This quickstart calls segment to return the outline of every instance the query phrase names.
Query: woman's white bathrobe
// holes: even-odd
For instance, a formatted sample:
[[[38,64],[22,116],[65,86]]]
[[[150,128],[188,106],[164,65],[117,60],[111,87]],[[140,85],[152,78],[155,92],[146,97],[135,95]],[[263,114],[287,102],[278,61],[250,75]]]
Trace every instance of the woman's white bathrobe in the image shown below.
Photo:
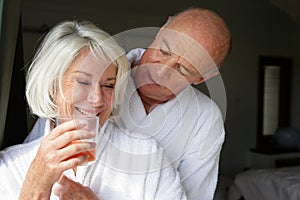
[[[164,165],[165,162],[162,148],[152,139],[135,135],[130,135],[116,127],[111,122],[107,122],[104,129],[105,131],[101,133],[97,162],[89,166],[82,166],[78,167],[76,177],[71,169],[63,173],[70,178],[91,188],[101,200],[120,200],[124,199],[133,200],[152,200],[156,199],[167,200],[186,199],[185,194],[181,186],[179,177],[173,167]],[[18,199],[22,184],[31,162],[35,156],[42,138],[24,144],[13,146],[1,152],[0,153],[0,195],[1,199],[9,200]],[[45,128],[45,134],[49,134],[49,122],[47,122]],[[59,199],[53,193],[50,199]],[[56,183],[53,188],[57,187]]]

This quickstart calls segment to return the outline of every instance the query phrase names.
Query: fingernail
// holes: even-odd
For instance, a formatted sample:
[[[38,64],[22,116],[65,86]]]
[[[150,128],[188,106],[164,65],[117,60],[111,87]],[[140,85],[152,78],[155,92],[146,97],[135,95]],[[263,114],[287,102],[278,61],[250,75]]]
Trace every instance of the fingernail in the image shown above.
[[[78,122],[78,126],[83,127],[88,123],[84,120],[79,120]]]
[[[90,135],[93,137],[97,136],[96,135],[96,132],[94,131],[90,131]]]

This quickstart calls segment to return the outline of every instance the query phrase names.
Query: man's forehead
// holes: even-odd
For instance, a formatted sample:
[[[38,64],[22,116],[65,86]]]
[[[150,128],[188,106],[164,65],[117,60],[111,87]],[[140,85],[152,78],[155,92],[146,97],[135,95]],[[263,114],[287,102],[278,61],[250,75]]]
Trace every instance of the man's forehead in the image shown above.
[[[157,38],[156,38],[158,43],[162,45],[169,45],[167,46],[171,48],[169,49],[173,51],[174,54],[175,52],[179,55],[181,55],[186,52],[189,48],[189,46],[193,46],[193,40],[189,39],[186,35],[176,31],[169,29],[165,29],[165,28],[161,30],[161,31]]]
[[[204,74],[209,70],[210,72],[212,68],[217,68],[217,67],[213,60],[205,49],[195,40],[189,36],[181,32],[177,31],[171,29],[163,28],[158,35],[154,44],[154,48],[162,48],[171,52],[179,56],[188,62],[202,74]]]

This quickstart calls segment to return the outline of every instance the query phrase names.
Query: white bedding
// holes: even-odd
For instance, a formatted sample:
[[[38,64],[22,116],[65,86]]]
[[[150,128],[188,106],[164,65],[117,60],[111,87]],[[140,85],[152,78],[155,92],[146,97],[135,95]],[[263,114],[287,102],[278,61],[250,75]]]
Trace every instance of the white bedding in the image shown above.
[[[238,199],[237,191],[243,196],[245,200],[300,200],[300,166],[295,167],[291,167],[268,169],[253,169],[240,173],[235,177],[234,186],[230,188],[231,198],[229,195],[229,200]]]

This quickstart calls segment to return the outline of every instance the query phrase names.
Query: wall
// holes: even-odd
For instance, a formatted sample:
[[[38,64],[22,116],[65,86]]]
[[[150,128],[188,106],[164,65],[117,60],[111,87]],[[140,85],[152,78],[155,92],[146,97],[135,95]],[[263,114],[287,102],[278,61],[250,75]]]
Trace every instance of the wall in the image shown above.
[[[300,25],[298,25],[293,33],[293,41],[292,49],[293,55],[295,59],[294,60],[293,69],[292,86],[292,124],[299,129],[300,129],[300,91],[299,93],[300,80],[299,75],[300,77],[300,55],[299,51],[300,41]]]
[[[42,36],[42,34],[37,32],[26,31],[24,32],[23,33],[23,38],[24,56],[24,62],[25,66],[31,65],[30,64],[31,60],[34,54],[37,47],[38,42]],[[35,117],[31,115],[29,111],[27,114],[27,124],[28,132],[31,130],[34,124],[36,118]]]
[[[185,5],[182,3],[176,7],[175,1],[167,3],[165,8],[161,2],[157,8],[157,12],[150,13],[146,7],[140,7],[139,12],[137,7],[132,7],[133,10],[137,10],[136,14],[129,9],[125,11],[121,11],[121,6],[116,7],[120,10],[115,10],[113,6],[109,9],[105,9],[105,5],[93,6],[89,8],[82,6],[55,6],[49,2],[40,7],[32,2],[24,0],[23,24],[25,28],[24,37],[26,41],[25,51],[33,52],[30,46],[37,36],[29,31],[37,30],[44,25],[50,26],[63,19],[72,17],[88,19],[98,24],[105,30],[113,34],[132,28],[147,26],[151,26],[158,27],[163,23],[167,15],[180,9],[192,5],[201,5],[215,10],[222,15],[227,22],[231,30],[233,38],[232,49],[231,53],[221,69],[222,76],[225,86],[227,98],[226,126],[227,132],[226,141],[222,150],[220,170],[222,174],[231,176],[247,167],[251,166],[251,161],[249,157],[249,149],[255,147],[257,95],[257,81],[258,55],[292,56],[296,59],[294,61],[292,83],[293,81],[292,96],[292,124],[300,128],[300,94],[298,90],[300,71],[300,58],[298,49],[300,41],[299,37],[300,31],[299,25],[294,24],[284,12],[273,6],[267,0],[236,0],[226,1],[208,0],[199,2],[195,1],[188,1]]]
[[[258,6],[258,2],[243,2],[248,9],[244,10],[239,7],[240,14],[235,16],[238,19],[232,19],[233,45],[232,52],[222,69],[222,76],[225,83],[228,103],[228,110],[226,119],[227,135],[222,154],[221,163],[221,171],[223,174],[232,175],[248,167],[255,166],[250,154],[249,149],[255,147],[256,120],[257,100],[257,79],[258,55],[286,56],[290,56],[294,57],[293,75],[292,80],[293,84],[292,93],[292,126],[299,126],[299,92],[297,92],[297,85],[299,85],[299,60],[299,54],[296,50],[295,41],[298,40],[296,31],[299,26],[293,23],[286,15],[276,8],[272,8],[270,5],[264,4]]]

